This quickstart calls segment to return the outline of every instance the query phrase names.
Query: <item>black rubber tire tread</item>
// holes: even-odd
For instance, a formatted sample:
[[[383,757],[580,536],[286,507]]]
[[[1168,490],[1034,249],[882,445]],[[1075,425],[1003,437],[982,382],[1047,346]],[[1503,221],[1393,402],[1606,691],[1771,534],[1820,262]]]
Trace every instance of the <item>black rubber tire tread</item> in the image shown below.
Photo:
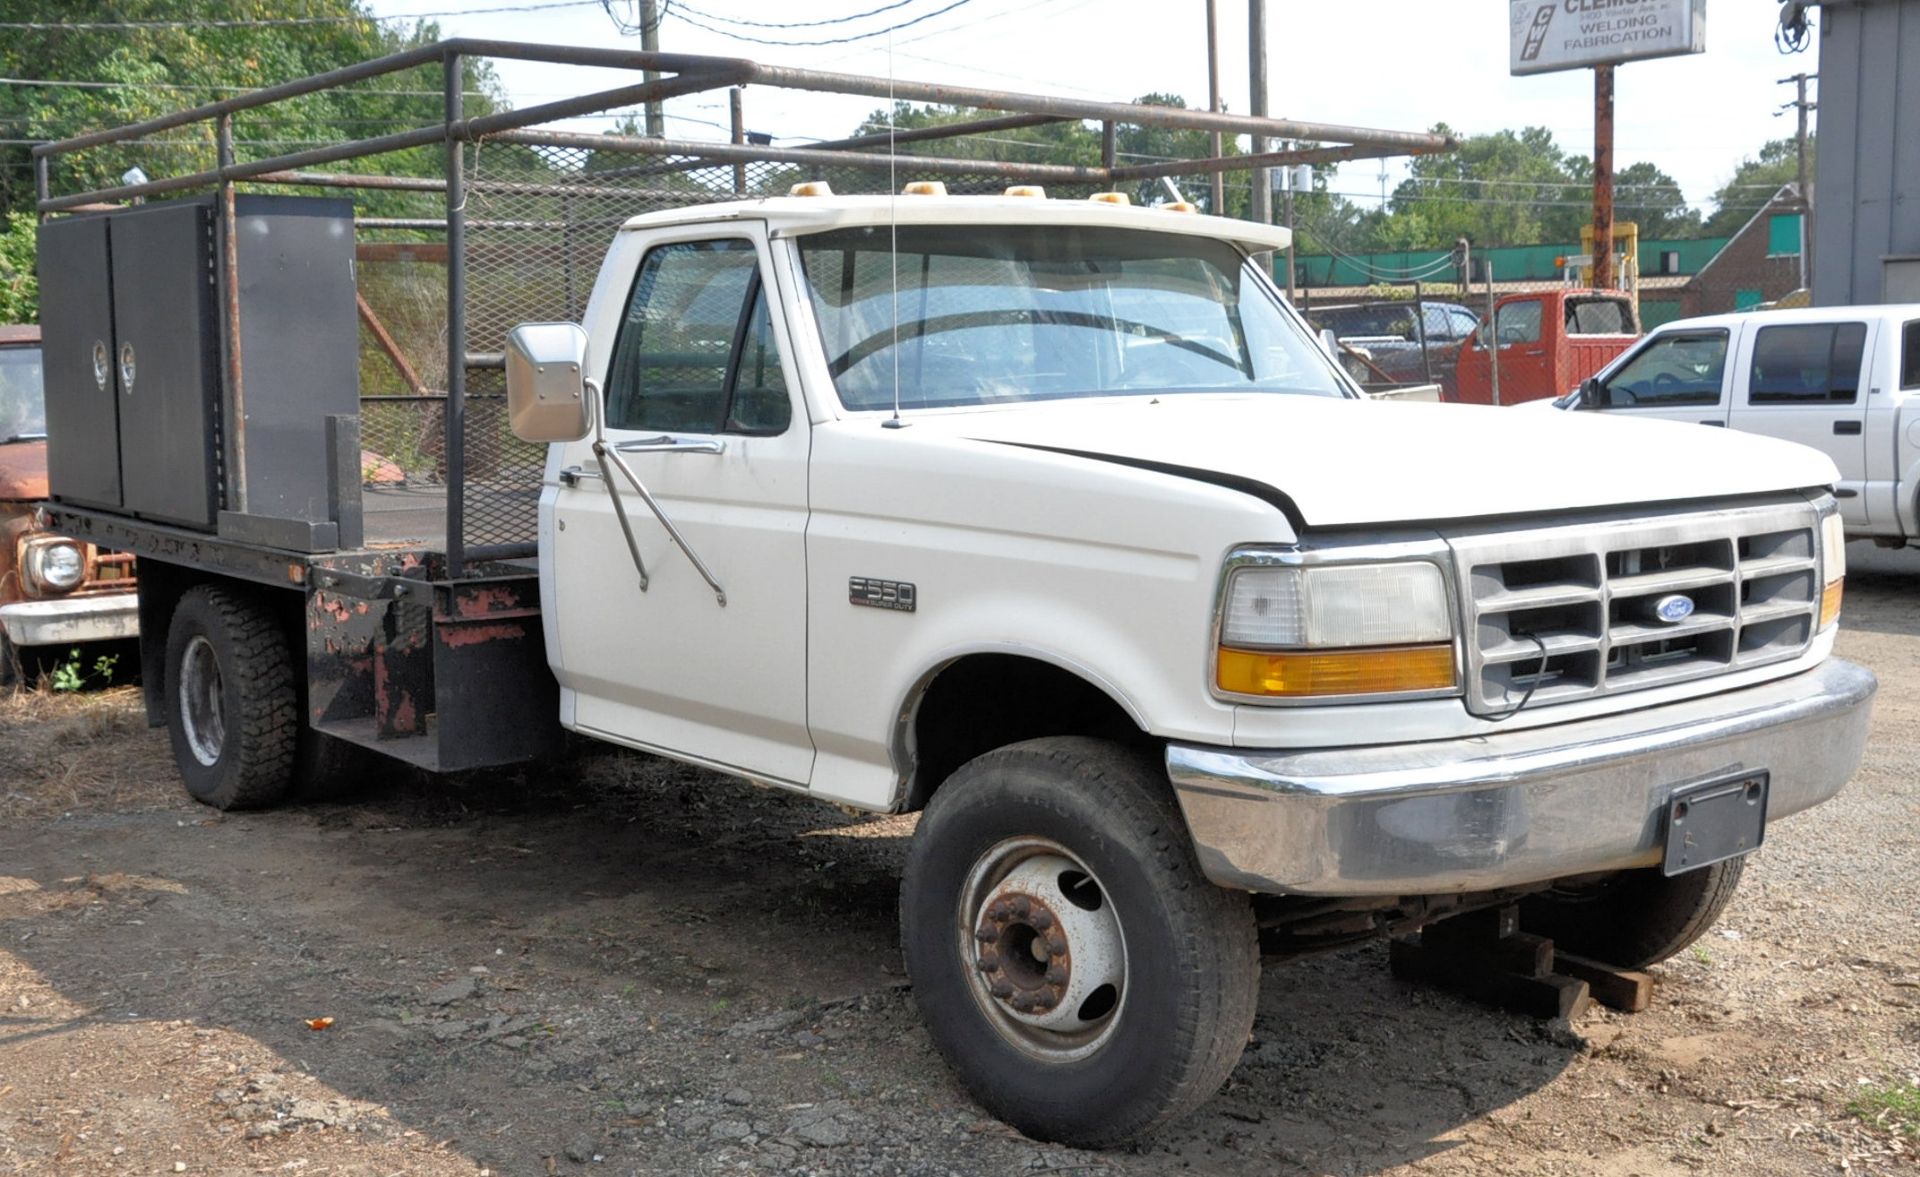
[[[1249,1039],[1259,992],[1260,953],[1250,897],[1212,885],[1199,868],[1185,823],[1157,755],[1084,737],[1050,737],[1012,744],[962,765],[936,792],[917,827],[902,884],[902,940],[917,1000],[938,1049],[976,1099],[993,1114],[1031,1137],[1096,1149],[1144,1139],[1211,1097],[1231,1073]],[[960,889],[981,854],[1007,837],[1048,836],[1084,859],[1113,897],[1128,940],[1129,976],[1119,1027],[1094,1054],[1068,1063],[1044,1063],[1008,1044],[981,1013],[969,988],[953,922]]]
[[[1744,869],[1744,856],[1671,877],[1654,868],[1623,872],[1589,894],[1548,892],[1523,899],[1520,924],[1527,932],[1551,938],[1558,949],[1623,968],[1641,969],[1668,959],[1692,944],[1716,922],[1733,897]]]
[[[0,687],[12,687],[22,679],[22,663],[17,649],[4,633],[0,633]]]
[[[282,626],[265,603],[244,591],[210,583],[190,589],[178,601],[169,626],[163,693],[176,765],[190,794],[198,801],[221,810],[258,809],[282,802],[290,792],[301,725],[291,652]],[[187,742],[180,713],[178,680],[182,655],[194,635],[204,635],[213,646],[220,665],[227,731],[219,760],[210,766],[200,764]]]

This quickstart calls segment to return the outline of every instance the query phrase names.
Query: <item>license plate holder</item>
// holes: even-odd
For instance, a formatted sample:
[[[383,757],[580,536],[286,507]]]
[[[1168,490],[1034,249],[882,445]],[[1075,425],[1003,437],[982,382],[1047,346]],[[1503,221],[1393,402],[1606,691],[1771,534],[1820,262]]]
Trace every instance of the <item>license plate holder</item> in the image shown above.
[[[1762,769],[1716,779],[1675,790],[1666,810],[1664,874],[1670,877],[1749,853],[1759,847],[1764,838],[1770,773]]]

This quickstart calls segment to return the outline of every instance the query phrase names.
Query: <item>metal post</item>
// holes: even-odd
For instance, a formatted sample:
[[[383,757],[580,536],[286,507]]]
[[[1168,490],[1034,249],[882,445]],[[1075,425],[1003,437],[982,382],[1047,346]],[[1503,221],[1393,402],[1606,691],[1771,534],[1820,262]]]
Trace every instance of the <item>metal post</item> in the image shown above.
[[[1265,118],[1268,104],[1265,0],[1249,0],[1250,114],[1257,118]],[[1261,166],[1250,173],[1252,188],[1248,219],[1264,225],[1272,222],[1272,208],[1269,170]],[[1253,133],[1250,137],[1250,154],[1259,155],[1267,150],[1267,136]],[[1257,255],[1271,273],[1271,252]]]
[[[237,225],[235,184],[224,178],[219,185],[221,226],[222,278],[220,289],[225,330],[227,409],[224,432],[231,464],[225,488],[224,502],[229,509],[244,514],[248,508],[247,434],[243,374],[239,284],[237,261]],[[217,165],[224,170],[235,163],[232,114],[222,114],[217,121]]]
[[[1799,286],[1809,289],[1813,271],[1813,196],[1809,149],[1809,114],[1818,104],[1807,100],[1807,83],[1818,76],[1802,72],[1780,80],[1781,85],[1790,81],[1796,83],[1796,98],[1792,104],[1797,110],[1796,148],[1797,152],[1796,188],[1802,212]]]
[[[648,52],[659,52],[659,37],[660,13],[654,0],[639,0],[642,48]],[[664,119],[662,102],[655,100],[645,103],[645,122],[647,135],[654,138],[664,137]],[[647,69],[644,73],[644,81],[651,82],[659,78],[659,72]]]
[[[49,157],[44,155],[35,155],[34,160],[34,174],[36,193],[36,204],[47,200],[51,197],[50,186]],[[49,214],[43,212],[40,216],[41,221],[48,219]]]
[[[1429,349],[1429,334],[1424,313],[1424,283],[1416,279],[1414,286],[1415,327],[1419,338],[1424,383],[1433,384],[1433,377]]]
[[[746,140],[743,100],[744,88],[739,86],[729,88],[729,100],[731,135],[731,142],[738,146],[745,146]],[[733,166],[733,189],[736,196],[743,196],[746,192],[746,164],[740,161]]]
[[[455,126],[464,118],[463,93],[464,61],[459,53],[448,53],[444,59],[444,113],[446,129],[447,309],[447,389],[444,445],[448,476],[446,544],[447,577],[459,578],[464,572],[464,412],[466,348],[465,307],[465,214],[464,143],[455,135]]]
[[[1593,163],[1593,248],[1590,271],[1594,288],[1607,289],[1613,285],[1613,231],[1614,67],[1610,65],[1595,66],[1595,139]]]
[[[1206,28],[1208,71],[1208,110],[1216,113],[1220,110],[1219,49],[1217,14],[1217,0],[1206,0]],[[1217,216],[1225,216],[1224,173],[1215,172],[1211,178],[1211,204],[1207,212]],[[1222,133],[1216,129],[1210,133],[1211,154],[1217,158],[1221,156],[1223,148]]]
[[[1289,240],[1286,252],[1286,274],[1287,294],[1289,302],[1293,302],[1296,294],[1296,251],[1292,236],[1295,226],[1295,193],[1293,183],[1295,173],[1291,168],[1284,173],[1287,182],[1285,200],[1285,214],[1286,226],[1289,231]]]
[[[1114,167],[1117,154],[1117,133],[1116,124],[1110,119],[1102,122],[1102,167],[1110,170]]]
[[[1489,352],[1491,403],[1496,406],[1501,404],[1499,372],[1499,342],[1495,312],[1494,276],[1491,258],[1487,257],[1482,259],[1483,274],[1486,282],[1485,313],[1486,344]]]

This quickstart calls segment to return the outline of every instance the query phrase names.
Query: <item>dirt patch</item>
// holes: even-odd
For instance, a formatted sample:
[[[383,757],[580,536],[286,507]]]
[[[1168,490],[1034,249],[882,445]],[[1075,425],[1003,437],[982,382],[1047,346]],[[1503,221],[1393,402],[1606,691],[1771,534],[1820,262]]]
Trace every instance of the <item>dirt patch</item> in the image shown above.
[[[1831,805],[1773,828],[1725,920],[1698,948],[1659,968],[1654,1008],[1633,1017],[1598,1011],[1567,1029],[1497,1013],[1391,979],[1378,945],[1268,970],[1253,1041],[1226,1088],[1196,1114],[1141,1151],[1090,1154],[1031,1143],[981,1114],[951,1080],[920,1027],[899,966],[895,894],[910,819],[870,819],[653,759],[592,751],[551,772],[388,783],[357,803],[223,817],[181,800],[161,736],[143,727],[136,693],[0,700],[0,1172],[389,1174],[952,1173],[1604,1175],[1608,1177],[1911,1170],[1915,1143],[1892,1114],[1863,1123],[1863,1093],[1908,1090],[1920,1077],[1920,963],[1915,956],[1920,834],[1920,558],[1857,551],[1842,651],[1883,675],[1873,746],[1859,778]]]

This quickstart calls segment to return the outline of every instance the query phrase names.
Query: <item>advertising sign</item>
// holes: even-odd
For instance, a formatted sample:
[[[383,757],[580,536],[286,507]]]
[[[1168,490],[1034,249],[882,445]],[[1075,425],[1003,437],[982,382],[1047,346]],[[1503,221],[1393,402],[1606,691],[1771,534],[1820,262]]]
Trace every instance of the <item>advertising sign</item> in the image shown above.
[[[1704,52],[1705,0],[1510,0],[1510,74],[1522,75]]]

